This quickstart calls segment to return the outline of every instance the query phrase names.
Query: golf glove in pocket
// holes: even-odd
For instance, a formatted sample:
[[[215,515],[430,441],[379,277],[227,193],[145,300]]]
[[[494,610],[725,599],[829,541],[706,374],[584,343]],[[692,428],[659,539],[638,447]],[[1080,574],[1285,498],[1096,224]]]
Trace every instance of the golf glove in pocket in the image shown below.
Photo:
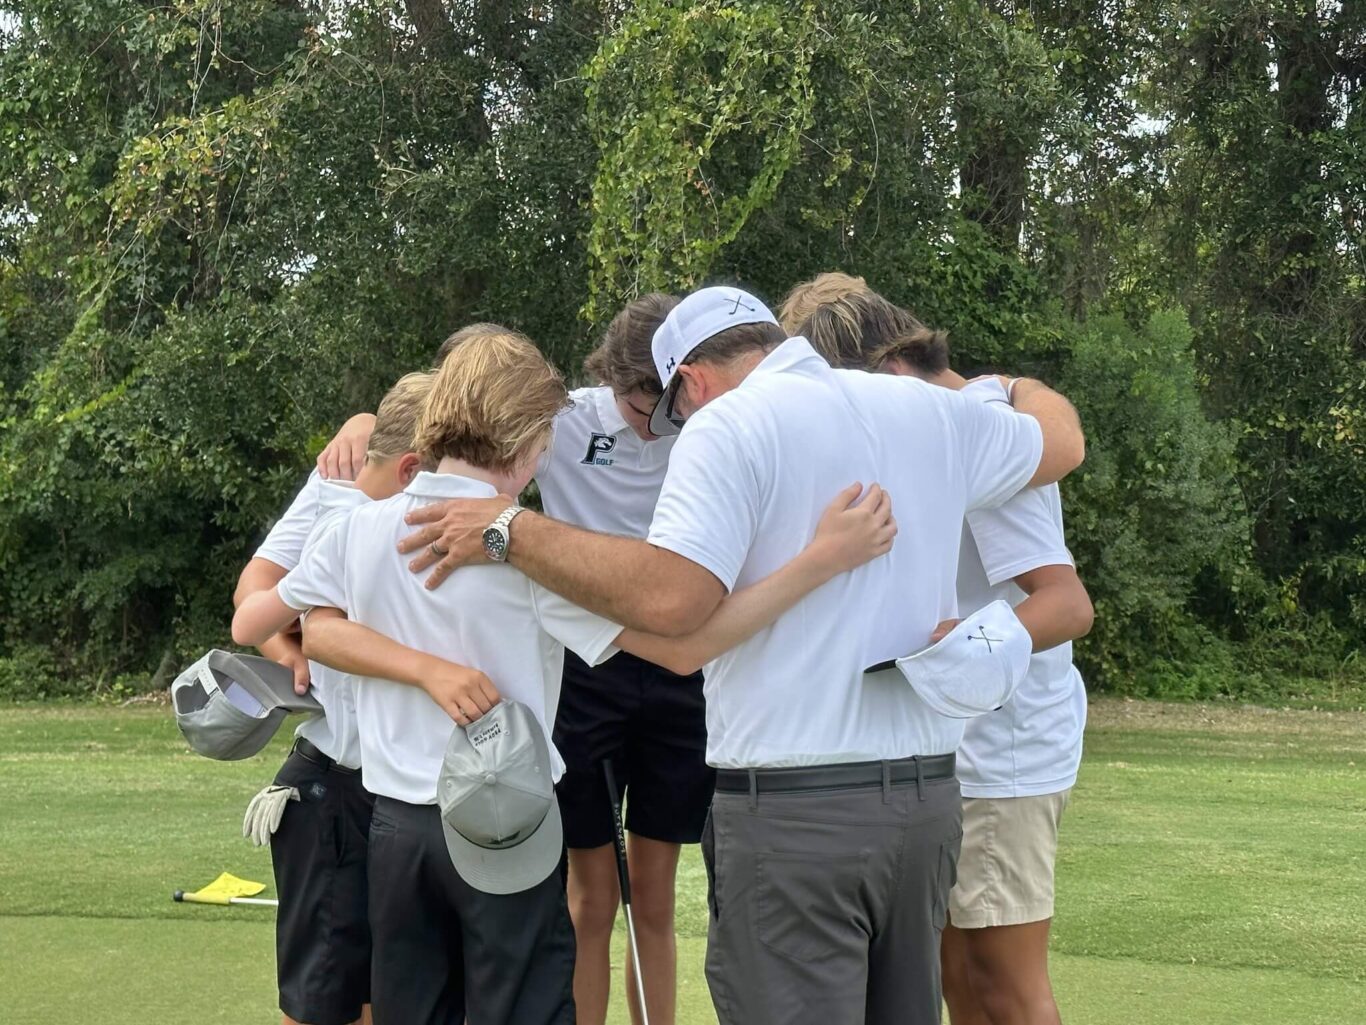
[[[279,826],[288,802],[301,800],[298,788],[272,785],[263,789],[253,797],[247,808],[243,823],[243,836],[259,847],[268,844]]]

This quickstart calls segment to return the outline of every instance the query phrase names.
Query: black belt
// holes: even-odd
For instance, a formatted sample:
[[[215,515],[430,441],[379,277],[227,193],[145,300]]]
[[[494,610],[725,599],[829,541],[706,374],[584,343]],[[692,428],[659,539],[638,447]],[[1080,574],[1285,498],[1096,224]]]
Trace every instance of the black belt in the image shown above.
[[[328,771],[334,771],[345,774],[354,774],[360,771],[340,764],[320,750],[304,737],[295,737],[292,751],[298,754],[306,760]]]
[[[784,768],[738,769],[718,769],[716,775],[717,792],[748,794],[839,790],[936,781],[955,777],[956,754],[950,753],[932,756],[922,756],[886,761],[876,761]]]

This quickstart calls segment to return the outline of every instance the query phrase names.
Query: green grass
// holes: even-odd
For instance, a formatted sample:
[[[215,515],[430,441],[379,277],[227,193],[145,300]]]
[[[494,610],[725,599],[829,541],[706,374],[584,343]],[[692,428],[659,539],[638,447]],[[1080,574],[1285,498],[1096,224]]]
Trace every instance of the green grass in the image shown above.
[[[1083,773],[1063,825],[1054,944],[1055,977],[1064,1020],[1099,1025],[1167,1025],[1176,1021],[1237,1025],[1331,1025],[1366,1019],[1366,899],[1366,714],[1108,702],[1094,707]],[[212,763],[187,751],[164,708],[109,709],[77,707],[0,709],[0,1020],[10,1025],[57,1021],[235,1023],[271,1021],[274,1007],[271,911],[174,905],[171,890],[202,885],[223,870],[269,882],[269,857],[237,836],[242,808],[280,762],[284,743],[241,763]],[[680,882],[680,1022],[713,1023],[701,968],[705,939],[704,878],[694,850],[688,853]],[[611,1020],[625,1021],[619,992]]]

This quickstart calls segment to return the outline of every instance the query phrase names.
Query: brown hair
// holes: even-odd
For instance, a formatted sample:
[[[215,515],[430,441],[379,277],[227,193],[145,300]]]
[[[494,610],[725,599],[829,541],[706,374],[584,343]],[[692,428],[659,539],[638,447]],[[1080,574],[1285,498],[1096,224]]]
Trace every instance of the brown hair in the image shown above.
[[[525,335],[497,325],[478,323],[451,337],[461,336],[438,369],[418,426],[414,446],[421,457],[434,463],[447,456],[463,459],[482,469],[507,472],[521,465],[533,452],[549,443],[553,418],[568,405],[567,389],[561,377]]]
[[[886,346],[895,338],[923,325],[911,314],[874,292],[853,293],[824,304],[814,311],[799,331],[832,366],[859,369],[869,366],[868,353]]]
[[[653,335],[679,301],[677,297],[661,293],[648,293],[627,304],[610,322],[599,345],[585,358],[584,369],[586,374],[609,387],[615,394],[622,395],[638,389],[648,394],[658,396],[662,389],[653,357],[652,344]]]
[[[897,360],[919,374],[936,375],[949,369],[949,349],[947,332],[933,329],[921,324],[895,337],[881,346],[868,350],[868,366],[872,369],[881,369],[889,360]]]
[[[863,278],[837,272],[826,272],[794,287],[784,299],[779,309],[779,322],[791,335],[801,334],[800,326],[806,322],[819,307],[850,295],[871,291]]]
[[[413,450],[418,421],[428,397],[435,374],[424,372],[406,374],[388,391],[380,403],[376,415],[376,421],[368,443],[366,460],[379,460],[395,458]]]
[[[784,342],[789,335],[780,326],[769,321],[764,321],[739,325],[719,332],[696,346],[683,362],[687,364],[702,362],[725,364],[748,352],[755,351],[767,352]]]

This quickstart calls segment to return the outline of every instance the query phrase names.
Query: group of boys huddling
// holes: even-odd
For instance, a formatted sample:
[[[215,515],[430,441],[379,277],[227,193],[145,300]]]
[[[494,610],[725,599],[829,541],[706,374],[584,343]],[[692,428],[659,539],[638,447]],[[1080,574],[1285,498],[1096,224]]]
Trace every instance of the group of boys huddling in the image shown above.
[[[708,876],[707,982],[721,1023],[937,1023],[945,995],[954,1025],[1057,1022],[1046,962],[1058,825],[1079,765],[1086,701],[1069,643],[1090,629],[1091,606],[1065,547],[1057,481],[1081,463],[1085,441],[1072,406],[1038,381],[991,376],[967,380],[950,368],[947,339],[852,277],[828,273],[793,289],[776,318],[756,296],[729,286],[637,298],[617,315],[583,369],[599,385],[571,391],[526,336],[491,323],[472,324],[445,340],[433,371],[403,376],[377,408],[349,421],[240,577],[232,638],[291,668],[326,711],[304,722],[274,783],[252,802],[244,831],[270,843],[279,899],[276,957],[285,1023],[345,1025],[371,1013],[377,1025],[603,1025],[619,887],[605,764],[623,787],[640,981],[629,968],[632,1020],[638,980],[652,1025],[671,1025],[675,1015],[674,888],[680,845],[700,842]],[[536,481],[544,513],[521,509],[514,499]]]

